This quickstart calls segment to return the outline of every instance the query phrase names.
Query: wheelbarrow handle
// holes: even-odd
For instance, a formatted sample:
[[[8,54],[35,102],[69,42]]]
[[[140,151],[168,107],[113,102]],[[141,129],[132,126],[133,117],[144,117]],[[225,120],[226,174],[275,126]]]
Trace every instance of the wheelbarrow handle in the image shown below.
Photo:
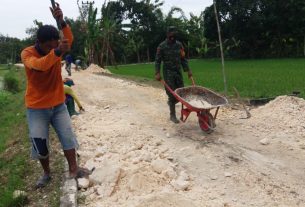
[[[192,82],[192,85],[195,86],[195,83],[192,75],[190,78]]]
[[[168,90],[169,91],[175,96],[176,96],[176,92],[175,94],[174,90],[171,89],[165,81],[161,79],[160,81]]]
[[[174,90],[171,89],[166,82],[162,79],[160,81],[168,90],[169,91],[176,97],[177,97],[177,95],[174,91]],[[192,82],[192,85],[195,86],[195,83],[193,77],[191,76],[190,78]]]

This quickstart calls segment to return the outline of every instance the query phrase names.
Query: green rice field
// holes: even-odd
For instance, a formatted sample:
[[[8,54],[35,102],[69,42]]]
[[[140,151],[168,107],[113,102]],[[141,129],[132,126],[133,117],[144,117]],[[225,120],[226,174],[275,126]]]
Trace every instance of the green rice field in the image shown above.
[[[305,96],[305,61],[304,57],[299,59],[277,59],[255,60],[231,60],[225,61],[225,70],[227,82],[228,95],[233,95],[234,93],[233,87],[237,88],[241,96],[245,98],[268,98],[277,96],[290,94],[294,91],[300,92],[300,96],[304,98]],[[189,61],[189,65],[192,70],[194,79],[196,84],[213,90],[220,93],[224,93],[224,86],[221,62],[220,60],[204,59],[195,59]],[[110,68],[112,73],[131,77],[139,77],[147,79],[154,79],[154,63],[148,64],[140,64],[122,65],[117,68]],[[189,81],[185,72],[184,74],[185,85],[190,85],[192,81]]]

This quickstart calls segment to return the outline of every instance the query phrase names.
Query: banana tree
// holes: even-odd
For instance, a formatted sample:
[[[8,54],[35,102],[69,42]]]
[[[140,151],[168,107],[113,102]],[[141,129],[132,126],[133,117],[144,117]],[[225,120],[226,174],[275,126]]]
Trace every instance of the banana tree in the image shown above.
[[[97,48],[96,42],[98,41],[100,34],[100,26],[99,21],[97,18],[97,8],[95,8],[93,7],[93,3],[91,3],[89,7],[88,13],[87,28],[87,37],[85,47],[87,52],[89,63],[97,63],[97,57],[95,53]]]

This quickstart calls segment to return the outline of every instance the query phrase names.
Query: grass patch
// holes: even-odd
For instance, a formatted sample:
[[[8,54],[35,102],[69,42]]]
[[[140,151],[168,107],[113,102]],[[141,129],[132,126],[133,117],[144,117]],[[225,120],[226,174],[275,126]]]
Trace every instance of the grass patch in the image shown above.
[[[63,172],[63,157],[58,151],[54,150],[51,157],[51,168],[53,171],[53,182],[44,189],[38,190],[34,189],[35,182],[42,172],[41,166],[37,162],[30,159],[30,144],[28,136],[28,131],[24,103],[25,77],[24,70],[17,70],[13,69],[11,72],[18,81],[20,85],[21,90],[15,93],[11,93],[6,91],[0,90],[0,173],[0,207],[36,206],[59,206],[60,190]],[[13,199],[13,192],[16,190],[21,190],[27,193],[27,199]],[[58,143],[55,135],[53,131],[51,134],[51,143],[52,149],[61,149]],[[0,70],[1,76],[3,76],[9,71],[5,70]]]
[[[259,98],[272,97],[281,95],[290,94],[294,91],[298,91],[301,92],[300,96],[304,98],[305,96],[305,59],[268,59],[264,60],[226,60],[225,65],[229,96],[234,94],[233,86],[237,88],[241,96],[247,98]],[[209,88],[220,93],[224,93],[224,88],[221,64],[220,60],[214,60],[210,59],[206,60],[199,59],[197,60],[190,60],[189,65],[193,72],[194,79],[196,84]],[[141,77],[150,80],[154,79],[154,63],[149,64],[141,64],[125,65],[119,66],[117,69],[109,67],[112,73],[132,77]],[[185,72],[184,74],[185,85],[190,85],[191,83],[188,79]]]

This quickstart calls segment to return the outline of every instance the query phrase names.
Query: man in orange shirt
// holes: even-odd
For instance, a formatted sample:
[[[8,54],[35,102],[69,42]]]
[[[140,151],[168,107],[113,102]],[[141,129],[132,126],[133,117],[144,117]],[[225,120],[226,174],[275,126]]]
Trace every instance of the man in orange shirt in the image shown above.
[[[71,178],[76,178],[79,170],[76,160],[76,149],[78,145],[75,134],[73,132],[71,122],[65,103],[65,97],[61,73],[61,60],[63,55],[69,51],[73,40],[73,36],[70,28],[63,19],[63,14],[58,3],[54,8],[50,8],[53,16],[61,25],[64,37],[60,40],[59,31],[54,27],[49,25],[45,25],[39,28],[37,32],[37,40],[35,45],[26,48],[21,52],[21,57],[24,64],[27,78],[27,87],[25,97],[25,102],[27,109],[27,115],[30,137],[32,144],[32,158],[39,159],[44,171],[43,175],[37,182],[36,187],[43,187],[51,180],[49,162],[49,125],[51,124],[57,133],[58,137],[69,165],[69,171]]]

